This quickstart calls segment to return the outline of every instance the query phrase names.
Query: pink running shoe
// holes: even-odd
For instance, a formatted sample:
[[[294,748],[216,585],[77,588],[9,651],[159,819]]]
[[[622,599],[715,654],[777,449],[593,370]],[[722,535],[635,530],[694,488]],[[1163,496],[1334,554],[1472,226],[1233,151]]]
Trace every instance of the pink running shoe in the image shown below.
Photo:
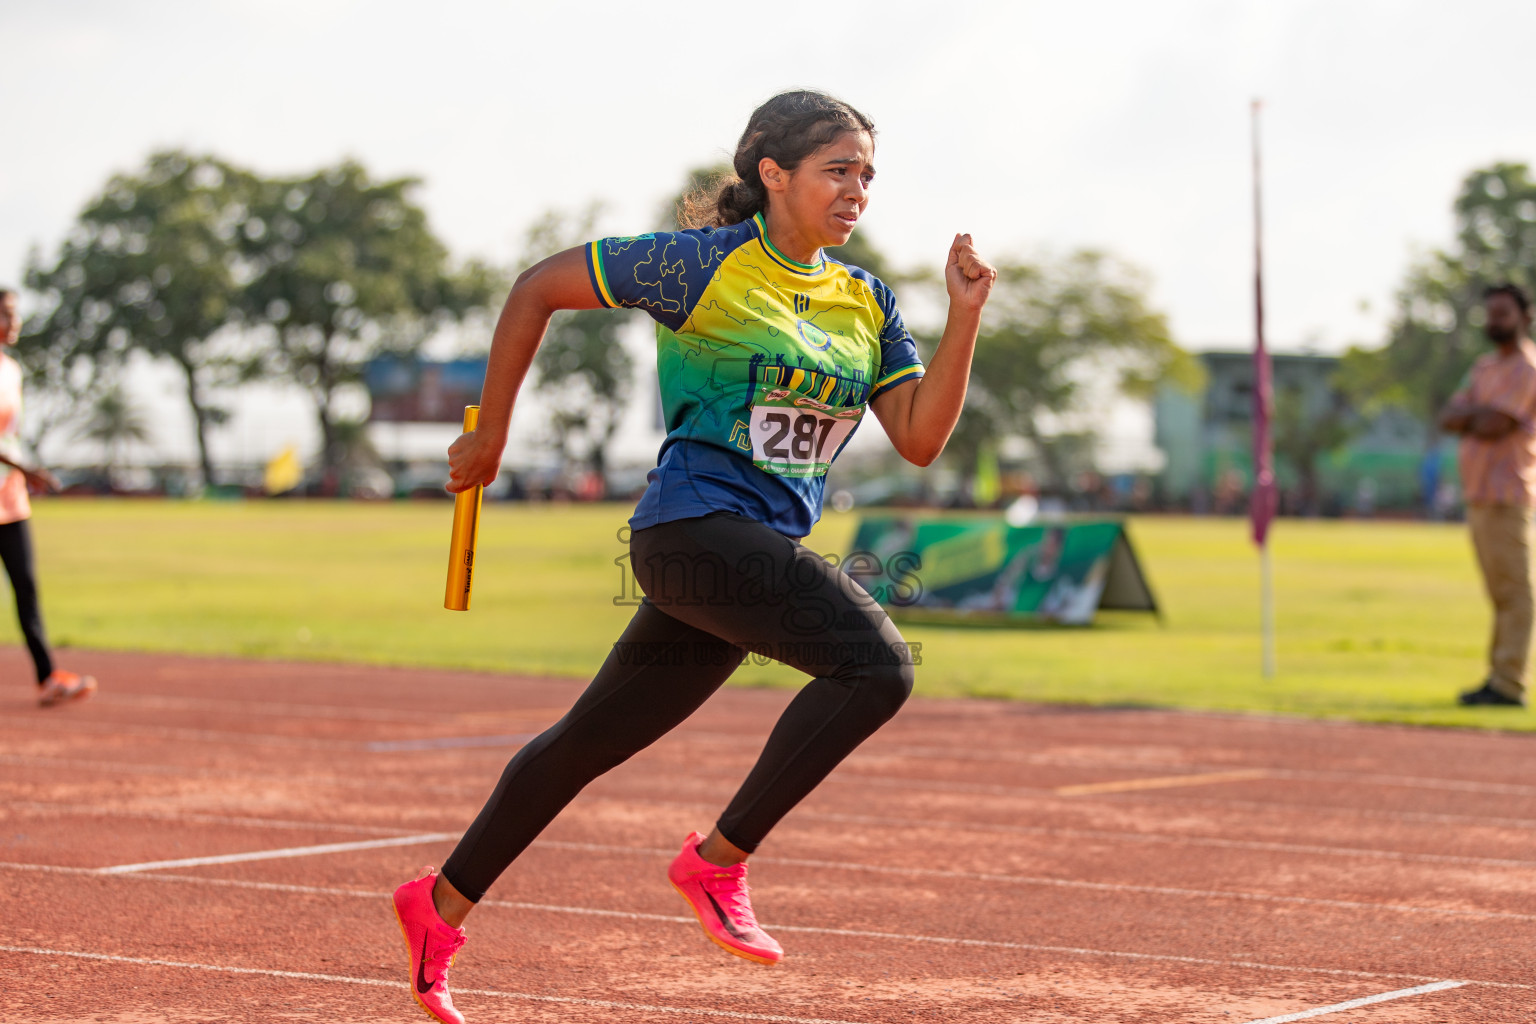
[[[763,964],[776,964],[783,959],[782,946],[758,926],[749,898],[745,863],[729,867],[718,866],[702,859],[696,850],[706,837],[696,832],[689,835],[668,870],[669,881],[689,904],[709,939],[734,955]]]
[[[43,708],[90,697],[96,692],[98,684],[94,677],[63,670],[54,670],[45,681],[40,691],[39,703]]]
[[[415,1000],[429,1016],[443,1024],[465,1024],[465,1017],[454,1007],[446,982],[446,974],[465,939],[463,929],[450,927],[439,915],[434,904],[432,894],[437,872],[428,865],[415,880],[405,883],[393,892],[393,907],[410,954],[413,973],[411,987]]]

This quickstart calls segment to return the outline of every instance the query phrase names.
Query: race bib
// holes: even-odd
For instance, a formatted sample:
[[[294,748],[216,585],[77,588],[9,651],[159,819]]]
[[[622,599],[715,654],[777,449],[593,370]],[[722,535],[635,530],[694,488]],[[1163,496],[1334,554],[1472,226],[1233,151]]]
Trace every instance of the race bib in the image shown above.
[[[751,408],[750,433],[754,465],[767,472],[787,477],[812,477],[826,474],[837,452],[862,418],[864,407],[832,407],[789,388],[761,384]]]

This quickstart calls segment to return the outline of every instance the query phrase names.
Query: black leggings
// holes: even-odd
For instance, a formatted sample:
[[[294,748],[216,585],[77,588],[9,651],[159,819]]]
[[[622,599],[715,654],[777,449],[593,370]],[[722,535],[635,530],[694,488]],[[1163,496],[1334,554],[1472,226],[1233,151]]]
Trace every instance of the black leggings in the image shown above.
[[[41,615],[33,563],[33,551],[27,519],[11,523],[0,524],[0,559],[10,579],[15,596],[17,616],[36,671],[37,680],[40,686],[54,670]]]
[[[646,598],[592,683],[563,718],[521,749],[507,765],[492,795],[442,868],[443,876],[464,896],[477,903],[502,872],[588,783],[662,737],[704,704],[748,653],[768,656],[815,676],[797,695],[778,721],[753,769],[716,824],[723,836],[740,849],[752,852],[780,819],[819,784],[849,753],[898,711],[914,683],[912,657],[884,610],[853,580],[798,543],[753,520],[728,512],[638,530],[631,538],[631,564]]]

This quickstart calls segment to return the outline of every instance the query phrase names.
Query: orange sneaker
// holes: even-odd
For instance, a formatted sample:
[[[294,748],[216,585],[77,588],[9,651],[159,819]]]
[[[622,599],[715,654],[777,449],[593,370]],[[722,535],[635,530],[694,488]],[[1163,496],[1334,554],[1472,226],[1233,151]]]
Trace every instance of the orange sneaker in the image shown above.
[[[94,677],[62,670],[54,670],[44,682],[39,700],[41,706],[48,707],[63,703],[87,698],[96,692],[98,684]]]

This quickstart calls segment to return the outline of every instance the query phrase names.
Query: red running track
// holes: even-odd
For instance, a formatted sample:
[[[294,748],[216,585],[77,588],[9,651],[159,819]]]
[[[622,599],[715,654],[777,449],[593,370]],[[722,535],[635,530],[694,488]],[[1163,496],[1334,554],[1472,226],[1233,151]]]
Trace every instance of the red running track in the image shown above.
[[[747,769],[789,692],[729,689],[663,742],[591,786],[503,878],[477,913],[451,979],[471,1022],[1171,1022],[1498,1022],[1536,1019],[1536,780],[1529,779],[1536,740],[1525,736],[1348,725],[1273,718],[916,699],[780,826],[752,863],[757,913],[787,948],[786,962],[772,968],[732,959],[707,942],[663,877],[666,862],[687,830],[706,829]],[[406,987],[409,968],[386,895],[423,863],[441,863],[522,738],[558,718],[581,684],[480,674],[80,652],[71,661],[104,681],[97,700],[45,712],[19,684],[0,703],[0,1020],[7,1022],[418,1021]],[[0,652],[11,679],[26,678],[21,653]]]

